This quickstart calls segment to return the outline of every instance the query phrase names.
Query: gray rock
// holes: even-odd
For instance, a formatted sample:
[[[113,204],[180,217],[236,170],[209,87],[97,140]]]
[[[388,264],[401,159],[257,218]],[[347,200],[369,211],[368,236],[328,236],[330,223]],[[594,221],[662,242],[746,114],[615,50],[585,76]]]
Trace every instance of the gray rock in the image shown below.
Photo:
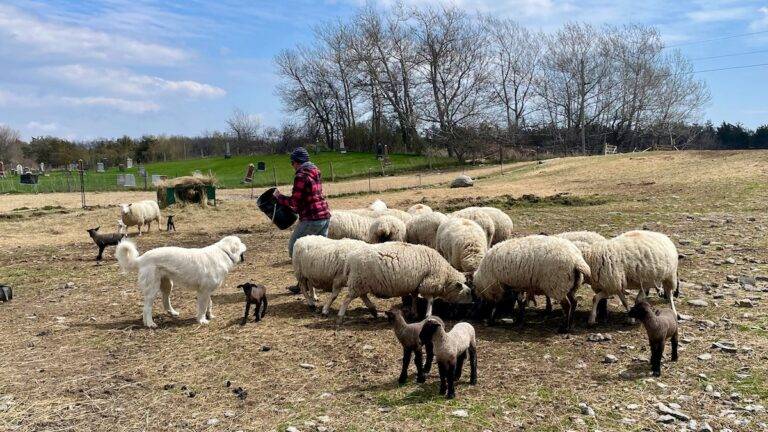
[[[712,356],[711,354],[707,353],[703,353],[696,357],[700,360],[705,361],[711,360]]]
[[[679,410],[679,404],[676,409],[659,402],[656,406],[657,410],[662,414],[666,414],[678,419],[686,422],[690,420],[690,416],[684,413]]]
[[[663,415],[662,415],[657,418],[657,422],[661,423],[668,424],[674,423],[676,419],[672,416],[667,414]]]
[[[727,282],[737,282],[739,279],[739,277],[735,275],[726,275],[726,278]]]
[[[587,416],[594,417],[595,413],[593,409],[585,403],[584,404],[583,402],[578,405],[582,414]]]
[[[754,303],[750,299],[746,298],[742,299],[740,299],[735,302],[735,306],[740,307],[746,308],[750,308],[754,307]]]
[[[730,257],[727,258],[723,261],[728,264],[735,264],[736,262],[736,260],[734,258]]]
[[[612,340],[612,336],[609,334],[596,333],[592,333],[587,336],[587,341],[594,342],[601,342],[608,341]]]
[[[474,185],[474,180],[470,177],[464,174],[461,174],[454,179],[451,183],[450,188],[470,187]]]
[[[316,367],[315,365],[307,363],[301,363],[298,365],[302,368],[307,369],[315,369]]]
[[[699,427],[699,432],[714,432],[713,428],[706,422],[703,422],[700,428]]]
[[[467,410],[461,409],[457,409],[459,410],[455,410],[451,413],[454,417],[465,418],[469,417],[469,412],[468,414]]]
[[[686,302],[690,305],[697,307],[708,307],[709,303],[705,300],[701,299],[691,299]]]
[[[615,356],[611,354],[606,354],[603,360],[603,363],[609,364],[618,362],[618,358]]]
[[[738,349],[734,343],[729,341],[718,341],[712,344],[712,348],[718,349],[724,352],[730,353],[734,353],[738,352]]]
[[[284,430],[287,432],[300,432],[299,429],[293,426],[289,426]]]
[[[216,418],[211,418],[205,423],[209,426],[214,426],[220,423],[220,420]]]

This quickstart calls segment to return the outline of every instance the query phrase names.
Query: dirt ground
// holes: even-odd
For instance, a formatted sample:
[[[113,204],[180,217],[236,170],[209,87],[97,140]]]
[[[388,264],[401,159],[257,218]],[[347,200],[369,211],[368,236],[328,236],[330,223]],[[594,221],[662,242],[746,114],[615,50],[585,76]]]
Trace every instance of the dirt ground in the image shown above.
[[[648,153],[554,160],[511,166],[507,174],[482,177],[473,188],[449,189],[444,184],[368,195],[346,195],[330,200],[335,209],[362,207],[377,197],[400,209],[420,201],[444,211],[477,204],[499,206],[513,218],[518,235],[588,229],[610,236],[632,229],[647,228],[668,234],[680,248],[682,291],[676,305],[682,314],[680,360],[673,364],[666,353],[661,378],[649,378],[647,338],[641,326],[628,324],[618,302],[611,301],[609,324],[585,325],[592,291],[582,286],[575,329],[570,335],[558,335],[559,309],[547,316],[541,307],[528,313],[526,327],[474,325],[478,335],[479,383],[470,387],[463,377],[453,401],[438,396],[436,367],[425,384],[396,385],[402,352],[385,318],[373,319],[359,300],[354,302],[343,326],[308,311],[299,297],[288,294],[285,288],[294,282],[285,247],[290,231],[277,231],[247,198],[248,191],[225,191],[217,208],[174,208],[178,233],[153,232],[135,239],[141,252],[164,245],[201,247],[229,234],[239,235],[248,247],[246,262],[236,268],[213,298],[215,317],[208,327],[194,323],[194,293],[178,287],[172,297],[180,319],[163,315],[159,299],[155,304],[156,331],[141,328],[141,302],[134,275],[121,275],[110,248],[102,265],[95,262],[96,249],[84,229],[101,224],[103,232],[113,230],[118,213],[115,204],[144,194],[97,194],[99,207],[83,211],[72,197],[58,197],[55,204],[40,196],[0,196],[0,282],[14,287],[14,301],[0,304],[0,430],[141,430],[252,431],[297,429],[301,431],[458,430],[594,431],[699,430],[705,422],[715,430],[766,431],[768,396],[768,312],[767,183],[768,151]],[[264,321],[240,326],[244,298],[235,285],[250,280],[268,286],[270,307]],[[681,419],[663,419],[658,403],[671,407]],[[595,333],[610,336],[610,341],[590,342]],[[374,300],[383,312],[393,301]],[[716,348],[714,342],[730,341],[735,347]]]

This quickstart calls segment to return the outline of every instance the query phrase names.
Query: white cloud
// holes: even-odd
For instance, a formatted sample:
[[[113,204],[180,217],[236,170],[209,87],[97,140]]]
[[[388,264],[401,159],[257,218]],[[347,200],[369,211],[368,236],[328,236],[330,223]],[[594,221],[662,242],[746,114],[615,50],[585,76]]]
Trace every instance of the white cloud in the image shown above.
[[[71,58],[84,58],[115,62],[138,62],[148,64],[173,64],[187,60],[189,56],[184,50],[159,44],[140,41],[136,39],[120,36],[90,29],[82,26],[60,24],[41,20],[10,6],[0,6],[0,35],[6,47],[12,45],[25,50],[25,55],[64,55]]]
[[[758,18],[750,23],[750,29],[756,31],[760,31],[768,29],[768,7],[761,7],[758,11]]]
[[[226,95],[226,91],[218,87],[190,80],[174,81],[153,76],[136,74],[127,70],[123,70],[103,68],[97,68],[76,64],[44,68],[43,73],[51,77],[62,80],[81,87],[96,88],[110,92],[134,95],[148,95],[155,94],[159,91],[179,94],[191,97],[201,97],[214,98]]]
[[[35,121],[31,121],[26,124],[26,129],[34,131],[48,132],[52,132],[58,129],[58,125],[54,122],[48,123],[43,123]]]
[[[753,14],[754,12],[748,8],[744,7],[736,7],[732,8],[706,9],[691,12],[686,15],[695,22],[700,23],[707,23],[738,20],[746,18]]]
[[[161,108],[159,105],[151,101],[135,100],[130,100],[118,98],[106,97],[96,96],[98,97],[63,97],[59,99],[66,105],[76,106],[106,107],[115,109],[123,112],[140,114],[143,113],[157,111]]]

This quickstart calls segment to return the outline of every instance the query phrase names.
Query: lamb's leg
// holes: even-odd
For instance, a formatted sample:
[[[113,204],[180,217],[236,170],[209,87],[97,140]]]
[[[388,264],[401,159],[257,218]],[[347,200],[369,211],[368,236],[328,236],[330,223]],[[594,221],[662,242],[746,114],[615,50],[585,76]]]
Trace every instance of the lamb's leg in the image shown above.
[[[557,331],[560,333],[568,333],[570,329],[569,323],[570,321],[572,310],[571,303],[570,299],[566,297],[566,298],[561,301],[561,307],[563,311],[563,322]]]
[[[425,317],[429,317],[432,315],[433,303],[433,297],[426,297],[427,303]]]
[[[199,294],[197,300],[197,322],[200,324],[208,324],[209,321],[206,316],[210,302],[209,296],[205,294]]]
[[[650,342],[651,354],[651,359],[652,375],[657,377],[661,375],[661,360],[663,356],[664,344],[664,339],[662,338],[659,340],[654,340]]]
[[[604,292],[600,291],[593,296],[593,305],[592,310],[589,317],[588,322],[589,325],[595,325],[596,323],[597,313],[600,302],[607,297]]]
[[[247,323],[247,319],[251,305],[251,301],[248,299],[246,299],[245,311],[244,314],[243,318],[241,322],[241,325],[245,325]]]
[[[255,311],[256,316],[255,321],[257,322],[261,320],[266,314],[268,306],[268,300],[266,296],[265,296],[263,297],[262,297],[257,306],[256,313]]]
[[[429,343],[425,344],[426,358],[424,366],[424,375],[428,374],[431,370],[432,365],[434,357],[434,348],[432,342],[427,342]]]
[[[456,363],[451,361],[446,367],[445,373],[447,382],[447,389],[446,398],[451,399],[455,398],[455,376],[454,372],[456,367]]]
[[[414,361],[417,371],[417,383],[424,383],[426,380],[425,374],[424,372],[423,355],[421,347],[417,348],[419,349],[414,350]]]
[[[346,296],[339,309],[338,314],[337,323],[339,324],[343,323],[344,318],[347,309],[352,300],[357,297],[350,291],[348,291]]]
[[[456,367],[454,371],[454,373],[455,381],[459,381],[461,377],[464,363],[467,357],[467,353],[466,351],[457,356]]]
[[[173,283],[170,279],[166,278],[162,278],[160,288],[162,293],[163,303],[164,308],[167,313],[174,317],[178,317],[179,313],[171,307],[170,299],[170,295],[173,287]]]
[[[441,395],[445,395],[447,390],[447,381],[448,369],[448,365],[438,361],[438,368],[440,380],[440,384],[439,393]]]
[[[378,318],[378,315],[377,310],[375,305],[368,296],[367,294],[363,294],[361,297],[364,303],[367,307],[374,318]]]
[[[622,290],[618,292],[618,296],[627,313],[629,312],[630,308],[628,301],[625,294],[623,290]],[[630,324],[635,324],[636,320],[634,318],[628,317],[627,320]],[[642,292],[642,288],[640,291]]]
[[[98,245],[99,249],[99,251],[96,260],[98,261],[102,260],[103,254],[104,248],[105,250],[105,245],[102,244]]]
[[[471,344],[468,350],[469,351],[470,365],[471,370],[470,383],[472,385],[477,385],[477,361],[476,346],[473,344]]]
[[[675,332],[673,336],[671,338],[671,361],[677,361],[678,359],[678,332]]]
[[[408,367],[410,363],[413,351],[409,348],[404,347],[403,350],[402,366],[401,373],[398,379],[398,383],[402,385],[407,382],[408,374]]]

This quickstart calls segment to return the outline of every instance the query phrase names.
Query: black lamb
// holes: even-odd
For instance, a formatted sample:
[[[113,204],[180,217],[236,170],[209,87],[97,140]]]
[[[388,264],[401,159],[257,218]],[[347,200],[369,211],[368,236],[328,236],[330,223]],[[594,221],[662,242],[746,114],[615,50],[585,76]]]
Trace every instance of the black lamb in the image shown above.
[[[89,229],[87,231],[94,242],[98,246],[99,250],[96,260],[98,261],[102,260],[103,253],[104,249],[108,246],[115,246],[127,235],[122,233],[100,234],[98,232],[100,226],[95,228]]]

